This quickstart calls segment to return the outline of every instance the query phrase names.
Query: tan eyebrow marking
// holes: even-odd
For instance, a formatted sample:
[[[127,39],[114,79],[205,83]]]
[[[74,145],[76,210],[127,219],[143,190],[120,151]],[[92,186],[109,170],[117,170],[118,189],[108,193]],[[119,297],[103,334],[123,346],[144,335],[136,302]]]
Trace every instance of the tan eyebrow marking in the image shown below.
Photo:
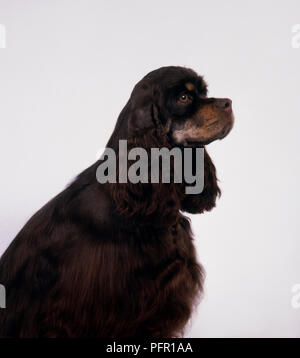
[[[189,82],[188,81],[185,85],[188,90],[190,91],[195,90],[195,85],[193,83]]]

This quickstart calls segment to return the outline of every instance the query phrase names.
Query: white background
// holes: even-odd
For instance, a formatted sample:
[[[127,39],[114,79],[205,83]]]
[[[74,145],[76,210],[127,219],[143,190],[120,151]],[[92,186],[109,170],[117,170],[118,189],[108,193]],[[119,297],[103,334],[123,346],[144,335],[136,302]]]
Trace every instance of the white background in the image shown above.
[[[95,160],[98,149],[105,145],[114,127],[118,115],[125,104],[135,83],[151,70],[166,65],[182,65],[190,67],[206,77],[211,96],[232,98],[236,121],[234,129],[226,139],[209,145],[208,150],[216,165],[223,194],[216,207],[211,213],[191,216],[200,260],[205,266],[207,273],[205,296],[187,332],[186,337],[300,337],[300,310],[292,307],[292,285],[300,283],[299,200],[300,165],[298,148],[300,127],[300,49],[291,48],[292,26],[300,22],[300,0],[290,1],[232,1],[173,1],[27,0],[0,0],[0,23],[6,25],[7,47],[0,50],[0,151],[1,155],[0,198],[0,254],[5,249],[29,217],[47,201],[64,188],[73,177]]]

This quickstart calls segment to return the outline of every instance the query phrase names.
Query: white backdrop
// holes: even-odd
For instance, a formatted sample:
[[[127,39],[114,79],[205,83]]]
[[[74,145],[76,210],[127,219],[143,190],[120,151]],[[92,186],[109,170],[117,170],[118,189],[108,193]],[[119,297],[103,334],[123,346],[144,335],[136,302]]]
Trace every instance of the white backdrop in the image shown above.
[[[292,287],[300,282],[299,203],[300,164],[298,146],[300,127],[300,48],[292,48],[292,26],[300,22],[300,0],[219,1],[163,0],[142,1],[58,0],[0,0],[0,23],[6,27],[6,48],[0,49],[0,151],[1,155],[0,198],[0,255],[29,217],[47,201],[65,187],[72,178],[95,160],[98,149],[106,144],[120,111],[125,104],[135,83],[150,70],[167,65],[181,65],[190,67],[206,77],[211,96],[232,98],[236,121],[234,129],[226,139],[209,145],[208,150],[216,165],[223,194],[214,211],[201,215],[191,215],[200,260],[206,268],[207,274],[204,299],[193,319],[186,337],[300,337],[300,308],[292,307]]]

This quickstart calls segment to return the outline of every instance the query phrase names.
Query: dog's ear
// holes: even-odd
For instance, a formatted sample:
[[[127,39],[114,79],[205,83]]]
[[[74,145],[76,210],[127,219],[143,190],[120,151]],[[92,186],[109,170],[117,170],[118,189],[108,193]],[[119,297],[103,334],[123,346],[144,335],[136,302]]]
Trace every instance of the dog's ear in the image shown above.
[[[111,194],[116,206],[116,210],[124,216],[146,221],[158,227],[163,227],[169,222],[173,222],[176,218],[180,205],[180,201],[178,195],[176,186],[168,183],[151,183],[151,148],[169,147],[167,136],[162,125],[159,110],[155,100],[149,87],[143,86],[134,89],[133,93],[129,101],[129,106],[126,115],[128,129],[127,144],[127,150],[129,154],[132,149],[143,149],[147,154],[148,161],[145,170],[147,174],[147,179],[143,182],[132,183],[129,179],[124,183],[112,183],[109,185]],[[119,177],[119,171],[128,173],[128,169],[133,164],[132,160],[125,158],[119,159],[124,154],[119,151],[117,162],[117,177]],[[167,198],[169,200],[162,200]]]
[[[127,217],[133,218],[138,221],[143,221],[152,226],[160,227],[164,227],[175,222],[180,208],[180,199],[181,195],[180,188],[176,186],[173,182],[169,183],[162,183],[161,180],[157,183],[151,183],[151,171],[152,167],[151,154],[151,148],[159,148],[163,145],[161,141],[165,137],[158,138],[156,129],[150,129],[132,137],[128,141],[128,153],[133,149],[139,148],[146,151],[148,159],[147,165],[145,167],[147,179],[145,182],[140,182],[133,183],[128,179],[126,183],[113,183],[109,184],[110,191],[116,207],[117,212]],[[117,177],[119,177],[119,171],[128,172],[128,168],[132,165],[132,161],[128,160],[120,160],[121,152],[116,161],[122,165],[117,166]]]
[[[218,186],[215,166],[214,165],[205,148],[204,153],[204,186],[203,191],[199,194],[186,194],[183,199],[181,203],[181,210],[194,214],[199,213],[206,211],[209,211],[216,206],[215,205],[217,197],[221,195],[221,191]],[[193,160],[195,160],[196,156],[193,156]]]
[[[157,107],[155,104],[155,100],[152,87],[148,85],[137,86],[134,89],[130,99],[130,112],[128,118],[128,130],[129,138],[134,136],[143,134],[149,130],[160,127],[159,115]]]
[[[153,107],[151,103],[141,105],[137,107],[132,109],[128,119],[128,132],[130,137],[141,134],[141,132],[144,132],[154,127],[152,112],[153,114]]]

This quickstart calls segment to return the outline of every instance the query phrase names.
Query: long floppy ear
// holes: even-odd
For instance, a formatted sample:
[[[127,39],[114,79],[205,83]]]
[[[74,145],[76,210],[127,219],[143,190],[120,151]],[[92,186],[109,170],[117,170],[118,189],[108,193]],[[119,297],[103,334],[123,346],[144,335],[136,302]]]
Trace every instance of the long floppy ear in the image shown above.
[[[157,106],[155,104],[155,100],[153,90],[151,86],[143,85],[137,85],[134,90],[130,100],[130,112],[128,118],[128,139],[136,136],[145,134],[148,131],[154,129],[159,132],[158,135],[161,135],[160,131],[161,129],[161,123],[159,119],[159,115]]]
[[[138,135],[154,127],[153,114],[153,108],[151,103],[146,103],[141,106],[137,107],[133,107],[128,119],[128,128],[129,138]]]
[[[186,194],[183,199],[181,203],[181,210],[194,214],[199,213],[206,211],[209,211],[216,206],[215,205],[217,197],[221,195],[221,191],[218,186],[215,166],[212,161],[205,148],[204,151],[204,186],[203,191],[199,194]]]
[[[127,114],[128,135],[127,136],[127,152],[130,153],[131,149],[138,148],[146,153],[148,160],[145,169],[147,180],[141,181],[134,183],[127,177],[127,183],[109,183],[110,191],[115,203],[117,212],[127,217],[132,217],[140,220],[147,221],[150,225],[160,226],[164,227],[168,221],[170,224],[176,218],[180,205],[180,201],[178,193],[181,190],[171,183],[151,183],[151,148],[169,147],[169,143],[161,123],[159,111],[148,89],[144,88],[135,96],[130,101],[130,109]],[[122,157],[123,153],[119,151],[119,156],[116,163],[121,163],[117,168],[117,177],[119,177],[119,171],[128,174],[131,167],[134,163],[126,157]]]

